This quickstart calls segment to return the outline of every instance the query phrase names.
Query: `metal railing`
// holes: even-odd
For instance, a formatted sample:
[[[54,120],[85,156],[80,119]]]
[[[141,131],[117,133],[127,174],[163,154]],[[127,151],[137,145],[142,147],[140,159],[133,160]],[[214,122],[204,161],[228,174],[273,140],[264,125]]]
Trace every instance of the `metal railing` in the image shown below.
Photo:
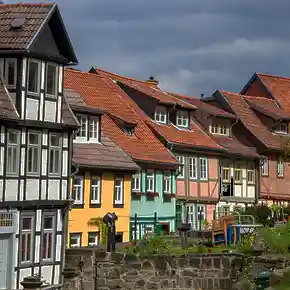
[[[14,212],[0,212],[0,227],[12,227],[13,225],[13,218],[15,214]]]

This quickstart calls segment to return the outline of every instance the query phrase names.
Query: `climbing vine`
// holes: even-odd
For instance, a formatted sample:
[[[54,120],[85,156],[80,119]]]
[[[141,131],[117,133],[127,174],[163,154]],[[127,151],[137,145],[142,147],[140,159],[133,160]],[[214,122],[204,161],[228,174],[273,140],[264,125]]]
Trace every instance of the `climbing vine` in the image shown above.
[[[108,230],[108,226],[104,223],[102,218],[100,217],[92,217],[88,222],[88,226],[95,227],[97,227],[99,229],[100,233],[100,237],[101,243],[102,245],[106,245],[107,243]]]

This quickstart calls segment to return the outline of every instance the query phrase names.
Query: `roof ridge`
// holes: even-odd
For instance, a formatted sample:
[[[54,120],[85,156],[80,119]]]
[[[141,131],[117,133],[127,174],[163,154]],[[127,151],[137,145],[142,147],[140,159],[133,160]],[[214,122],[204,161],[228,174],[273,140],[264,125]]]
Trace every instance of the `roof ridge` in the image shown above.
[[[0,8],[6,7],[10,7],[25,6],[38,6],[36,7],[43,6],[53,6],[57,3],[53,2],[47,3],[37,3],[23,2],[19,2],[17,3],[0,3]]]
[[[290,81],[290,77],[286,77],[275,75],[268,74],[262,73],[255,73],[259,76],[262,76],[276,78],[285,79]]]
[[[122,78],[128,79],[129,80],[138,82],[143,83],[144,83],[150,86],[152,84],[144,80],[138,80],[127,76],[123,76],[119,74],[106,71],[106,70],[99,68],[93,68],[97,71],[98,70],[103,72],[109,74]]]
[[[101,77],[96,74],[89,72],[82,71],[77,69],[69,68],[71,67],[67,67],[63,70],[77,73],[84,74],[93,75],[97,77]]]

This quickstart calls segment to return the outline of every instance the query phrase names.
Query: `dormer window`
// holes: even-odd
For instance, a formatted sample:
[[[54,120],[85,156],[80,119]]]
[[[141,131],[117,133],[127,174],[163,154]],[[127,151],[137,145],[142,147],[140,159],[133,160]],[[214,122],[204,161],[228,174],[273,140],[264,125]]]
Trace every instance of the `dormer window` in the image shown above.
[[[157,106],[155,110],[154,119],[157,123],[161,123],[166,124],[167,122],[167,111],[166,107],[162,106]]]
[[[215,123],[210,126],[210,133],[214,134],[219,135],[229,136],[229,126],[228,126],[224,124],[217,124]]]
[[[288,124],[286,123],[279,123],[276,127],[274,131],[275,133],[282,134],[288,134]]]
[[[187,128],[189,127],[189,113],[186,111],[178,111],[177,114],[176,120],[176,124],[178,127],[182,127]]]
[[[77,115],[78,120],[80,124],[80,126],[79,131],[78,131],[76,136],[76,140],[79,141],[83,142],[90,141],[98,142],[99,140],[99,117],[93,117],[91,116],[89,117],[85,115]]]
[[[125,135],[132,136],[134,135],[134,129],[130,127],[125,127],[124,126],[123,131],[127,134]]]

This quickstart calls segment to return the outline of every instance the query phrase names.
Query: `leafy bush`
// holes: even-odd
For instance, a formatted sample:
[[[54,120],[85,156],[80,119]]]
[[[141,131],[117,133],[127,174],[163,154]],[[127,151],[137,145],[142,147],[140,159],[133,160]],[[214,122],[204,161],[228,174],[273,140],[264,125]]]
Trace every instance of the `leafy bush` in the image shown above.
[[[249,207],[244,211],[244,214],[248,215],[252,215],[255,219],[255,222],[259,224],[261,224],[265,226],[273,226],[274,224],[274,222],[272,218],[272,213],[271,209],[267,206],[262,204],[263,205],[257,205]]]

